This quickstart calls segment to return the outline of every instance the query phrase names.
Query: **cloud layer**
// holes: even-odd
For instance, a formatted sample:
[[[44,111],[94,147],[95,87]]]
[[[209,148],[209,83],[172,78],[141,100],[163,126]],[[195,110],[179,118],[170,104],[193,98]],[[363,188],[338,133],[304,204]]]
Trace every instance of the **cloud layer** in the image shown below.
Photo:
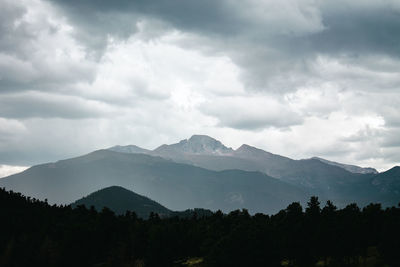
[[[134,144],[152,148],[162,143],[175,142],[196,133],[212,135],[232,147],[247,143],[278,153],[296,158],[318,156],[337,161],[384,169],[399,164],[400,103],[400,6],[397,1],[338,1],[306,0],[265,1],[245,0],[200,1],[188,0],[128,1],[0,0],[0,148],[0,164],[29,165],[76,155],[116,144]]]

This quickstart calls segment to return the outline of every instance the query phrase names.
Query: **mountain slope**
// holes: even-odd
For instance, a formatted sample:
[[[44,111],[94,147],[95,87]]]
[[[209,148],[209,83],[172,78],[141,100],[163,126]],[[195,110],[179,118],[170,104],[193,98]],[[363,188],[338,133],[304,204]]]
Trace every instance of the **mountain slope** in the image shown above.
[[[176,144],[168,145],[163,145],[152,151],[147,151],[144,153],[155,156],[159,156],[176,162],[188,164],[216,171],[235,169],[250,171],[259,171],[288,183],[301,187],[313,194],[326,196],[331,199],[347,198],[341,192],[345,186],[350,186],[356,182],[359,182],[369,177],[348,171],[341,166],[337,166],[315,159],[295,160],[268,152],[245,144],[235,150],[225,146],[219,141],[208,136],[200,135],[195,135],[190,138],[183,140]]]
[[[144,195],[174,210],[182,210],[194,208],[204,208],[214,210],[220,209],[227,212],[239,208],[247,208],[251,212],[264,212],[269,213],[278,211],[294,201],[300,201],[305,202],[310,195],[303,190],[259,172],[248,172],[240,170],[213,171],[185,164],[181,164],[158,157],[141,154],[134,154],[120,153],[107,150],[100,150],[80,157],[32,167],[21,173],[4,178],[0,180],[0,186],[40,199],[48,199],[50,203],[68,204],[99,189],[115,185],[122,186],[139,194]]]
[[[103,188],[115,185],[124,187],[146,196],[174,210],[197,208],[228,211],[240,208],[246,208],[253,212],[262,212],[271,213],[283,208],[293,201],[305,202],[310,195],[318,195],[322,201],[330,199],[340,206],[355,202],[362,206],[374,202],[382,202],[385,206],[397,205],[400,179],[397,168],[378,174],[361,174],[349,172],[340,167],[325,163],[318,159],[296,160],[277,155],[246,145],[234,150],[225,146],[220,142],[207,136],[195,136],[176,144],[162,146],[153,151],[142,149],[135,146],[123,147],[115,147],[108,150],[100,150],[80,157],[34,166],[21,173],[0,179],[0,185],[39,199],[48,199],[50,203],[68,204],[81,197]]]
[[[151,153],[151,150],[144,149],[139,147],[135,145],[120,146],[118,146],[120,145],[114,146],[112,147],[107,149],[115,152],[128,153],[140,153],[147,154]]]
[[[331,165],[340,167],[350,172],[355,173],[366,174],[370,173],[377,174],[378,172],[376,169],[368,167],[361,167],[353,165],[338,163],[339,162],[330,161],[322,158],[316,157],[311,158],[314,159],[320,160],[320,161]]]
[[[395,166],[389,170],[378,174],[373,176],[370,180],[370,184],[373,189],[372,191],[378,191],[378,195],[383,205],[393,205],[400,204],[400,166]]]
[[[148,198],[135,193],[122,187],[118,186],[112,186],[97,191],[72,203],[71,206],[75,207],[79,205],[83,205],[89,208],[93,206],[99,211],[101,211],[103,207],[107,207],[113,211],[117,214],[123,214],[127,211],[134,211],[139,217],[144,218],[148,218],[151,212],[156,213],[163,217],[169,216],[172,212],[160,204]]]

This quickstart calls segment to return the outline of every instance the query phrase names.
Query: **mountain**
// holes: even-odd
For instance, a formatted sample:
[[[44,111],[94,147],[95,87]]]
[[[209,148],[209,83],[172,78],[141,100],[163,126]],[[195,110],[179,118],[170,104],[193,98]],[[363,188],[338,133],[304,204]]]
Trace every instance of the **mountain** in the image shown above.
[[[146,149],[141,148],[135,145],[119,146],[118,144],[117,146],[113,146],[113,147],[107,149],[109,150],[117,152],[126,153],[140,153],[147,154],[151,153],[151,151]]]
[[[0,186],[40,199],[48,198],[49,203],[68,204],[86,195],[103,188],[116,185],[146,196],[174,210],[184,210],[197,207],[213,210],[220,209],[225,212],[241,208],[247,208],[251,213],[259,212],[270,213],[278,211],[294,201],[306,202],[309,197],[309,193],[298,187],[291,185],[260,172],[251,172],[240,170],[234,170],[214,171],[186,164],[178,163],[159,157],[142,154],[121,153],[108,150],[99,150],[83,156],[51,163],[34,166],[21,173],[12,175],[0,180]]]
[[[388,191],[398,194],[400,194],[398,190],[400,187],[400,168],[399,166],[395,166],[387,171],[374,176],[371,180],[371,184],[377,187],[378,187],[381,192],[390,192]]]
[[[163,145],[155,149],[154,152],[157,154],[166,154],[170,153],[174,154],[174,152],[187,154],[204,155],[230,155],[233,153],[233,149],[225,146],[219,141],[215,139],[205,135],[194,135],[189,139],[182,140],[178,143],[170,145]]]
[[[393,192],[384,191],[389,193],[379,193],[380,188],[375,186],[371,186],[372,181],[379,173],[374,169],[361,167],[333,162],[318,158],[295,160],[268,152],[249,145],[245,144],[234,150],[223,145],[220,141],[216,140],[211,137],[202,135],[195,135],[190,138],[183,140],[178,143],[169,145],[163,145],[154,150],[148,150],[144,153],[149,155],[161,157],[179,163],[188,164],[216,171],[230,170],[233,169],[242,170],[251,172],[256,171],[264,173],[281,181],[295,186],[312,195],[317,195],[325,199],[334,200],[339,206],[343,206],[351,202],[356,202],[361,205],[366,205],[373,201],[383,201],[388,205],[395,205],[397,201]]]
[[[286,207],[291,202],[298,201],[305,203],[311,194],[319,196],[321,201],[332,200],[340,207],[355,202],[362,206],[375,202],[381,202],[386,206],[397,205],[399,201],[400,181],[398,166],[384,173],[352,173],[341,167],[326,163],[318,159],[295,160],[268,152],[248,145],[243,145],[235,150],[208,136],[197,135],[173,145],[163,145],[154,150],[147,150],[134,146],[116,147],[106,150],[99,150],[80,157],[34,166],[20,173],[0,179],[0,187],[5,187],[39,199],[48,199],[50,203],[67,204],[100,189],[114,185],[121,186],[147,196],[173,210],[184,210],[194,208],[201,208],[215,210],[220,209],[225,212],[240,208],[247,208],[251,212],[272,213]]]
[[[400,166],[396,166],[385,172],[380,173],[376,175],[372,176],[368,184],[375,189],[370,191],[378,191],[379,198],[384,206],[400,204]],[[394,203],[395,200],[398,203]]]
[[[370,173],[377,174],[378,172],[376,169],[368,167],[361,167],[353,165],[344,164],[332,161],[327,160],[322,158],[317,157],[313,157],[312,159],[316,159],[320,161],[331,165],[340,167],[350,172],[355,173],[366,174]]]
[[[216,171],[236,169],[247,171],[258,171],[285,182],[302,188],[312,194],[323,196],[327,198],[337,200],[337,203],[342,203],[340,199],[348,200],[348,196],[341,193],[345,188],[368,178],[358,173],[354,173],[347,170],[342,167],[327,163],[315,158],[311,159],[295,160],[268,152],[245,144],[234,150],[223,145],[220,141],[216,140],[211,137],[202,135],[195,135],[190,138],[183,140],[178,143],[169,145],[163,145],[152,151],[148,150],[143,153],[171,160],[178,163],[188,164]]]
[[[166,208],[160,204],[148,198],[138,194],[119,186],[112,186],[97,191],[72,203],[70,206],[75,207],[79,205],[83,205],[89,208],[93,205],[99,212],[105,207],[109,208],[117,214],[123,215],[127,211],[134,211],[139,217],[144,218],[148,218],[151,212],[157,213],[162,217],[166,217],[172,214],[172,211]]]

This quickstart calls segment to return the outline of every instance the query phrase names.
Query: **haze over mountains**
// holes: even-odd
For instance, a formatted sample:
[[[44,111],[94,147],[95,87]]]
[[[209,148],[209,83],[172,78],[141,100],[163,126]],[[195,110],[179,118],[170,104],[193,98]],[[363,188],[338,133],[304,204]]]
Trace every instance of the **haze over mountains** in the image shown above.
[[[214,210],[220,209],[226,212],[240,208],[246,208],[253,213],[259,212],[272,213],[284,208],[295,200],[305,203],[311,195],[318,195],[323,201],[330,199],[340,206],[355,202],[362,206],[373,202],[380,202],[385,206],[398,204],[400,197],[400,174],[398,166],[384,173],[376,173],[375,169],[350,168],[346,165],[330,162],[316,158],[301,160],[295,160],[270,153],[248,145],[243,145],[235,150],[208,136],[195,135],[190,138],[171,145],[163,145],[151,151],[133,145],[127,146],[116,146],[106,150],[99,150],[80,157],[34,166],[23,172],[1,179],[0,186],[20,192],[26,195],[42,199],[47,198],[51,203],[68,204],[95,191],[111,186],[121,186],[134,192],[148,197],[173,210],[182,210],[196,208],[204,208]]]

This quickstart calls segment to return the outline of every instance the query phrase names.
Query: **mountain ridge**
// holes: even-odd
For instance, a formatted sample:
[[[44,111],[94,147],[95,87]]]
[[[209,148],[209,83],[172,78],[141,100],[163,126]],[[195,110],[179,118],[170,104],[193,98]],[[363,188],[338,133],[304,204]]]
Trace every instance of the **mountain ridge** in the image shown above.
[[[20,173],[0,179],[0,185],[39,199],[48,199],[51,203],[66,204],[102,188],[114,185],[122,186],[139,194],[148,196],[155,201],[161,203],[174,210],[183,210],[195,207],[227,211],[240,208],[247,208],[252,212],[261,212],[270,213],[283,208],[289,203],[295,201],[305,202],[311,194],[319,196],[321,201],[332,200],[340,206],[355,202],[362,206],[374,201],[388,206],[397,204],[400,190],[400,174],[398,166],[384,173],[375,174],[371,173],[363,174],[350,172],[340,167],[314,159],[295,160],[270,153],[245,144],[233,151],[214,139],[202,136],[197,136],[173,145],[163,145],[167,153],[163,154],[133,146],[127,148],[115,146],[109,149],[98,150],[79,157],[34,166]],[[228,154],[218,153],[226,150]],[[145,153],[131,153],[138,151]]]
[[[328,164],[340,167],[344,169],[353,173],[359,173],[364,174],[371,173],[376,174],[379,172],[375,169],[370,167],[362,167],[354,165],[339,163],[334,161],[330,161],[323,158],[317,157],[312,157],[312,159],[316,159]]]
[[[171,150],[177,151],[190,154],[207,155],[227,155],[231,154],[234,150],[225,146],[219,141],[209,136],[205,135],[193,135],[188,139],[184,139],[175,144],[167,145],[165,144],[160,146],[153,150],[154,152],[159,153],[163,153],[168,152]]]
[[[115,151],[115,152],[128,153],[146,153],[144,154],[151,152],[151,150],[145,149],[135,145],[129,145],[123,146],[118,145],[108,148],[108,150]]]
[[[159,157],[142,154],[135,154],[121,153],[108,150],[99,150],[83,156],[51,163],[34,166],[21,173],[4,178],[0,180],[0,186],[13,190],[38,199],[48,199],[49,203],[68,204],[99,189],[114,185],[118,185],[134,191],[138,194],[145,195],[155,201],[173,210],[184,210],[196,207],[213,210],[220,209],[227,212],[239,208],[247,208],[252,212],[263,212],[268,213],[276,211],[294,201],[306,201],[310,195],[303,190],[262,173],[239,170],[214,171],[186,164],[178,163]]]
[[[212,137],[205,135],[193,135],[188,139],[184,139],[176,143],[168,145],[166,144],[161,145],[153,150],[149,150],[141,148],[135,145],[121,146],[116,146],[109,149],[115,151],[125,153],[142,153],[152,155],[161,156],[165,158],[174,159],[184,163],[191,163],[197,166],[207,167],[184,157],[203,156],[227,156],[243,158],[250,157],[254,158],[259,156],[268,157],[271,159],[289,160],[293,160],[293,159],[264,150],[247,144],[243,144],[236,149],[234,149],[227,147],[220,141]],[[336,166],[352,173],[360,173],[364,174],[371,173],[378,173],[375,168],[367,167],[363,167],[331,161],[318,157],[312,157],[310,160],[316,159],[326,164]],[[274,176],[274,174],[266,172],[268,174]],[[300,159],[304,161],[309,159]]]
[[[234,150],[225,146],[219,141],[211,137],[202,135],[193,135],[191,138],[182,140],[177,143],[169,145],[164,144],[154,150],[145,153],[149,155],[158,156],[180,163],[188,164],[216,171],[235,169],[239,169],[247,171],[259,171],[273,177],[297,186],[306,187],[310,189],[317,188],[321,189],[316,194],[330,193],[332,187],[337,187],[349,180],[351,180],[361,177],[356,173],[350,172],[341,166],[329,164],[320,160],[312,159],[295,160],[279,155],[274,154],[258,148],[245,144]],[[206,144],[207,149],[198,150],[203,147]]]

